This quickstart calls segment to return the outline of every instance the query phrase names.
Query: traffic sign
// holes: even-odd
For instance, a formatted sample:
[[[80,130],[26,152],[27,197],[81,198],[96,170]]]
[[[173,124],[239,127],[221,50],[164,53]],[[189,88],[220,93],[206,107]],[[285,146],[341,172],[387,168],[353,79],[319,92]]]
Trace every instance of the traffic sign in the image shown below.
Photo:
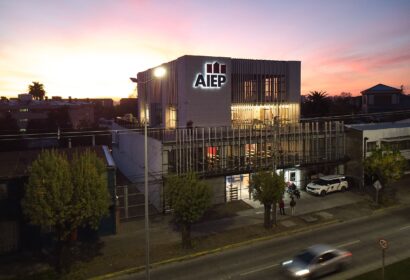
[[[379,242],[379,244],[382,249],[386,249],[388,248],[388,244],[387,240],[383,239],[380,239]]]
[[[374,186],[376,190],[380,190],[382,187],[381,182],[380,184],[379,180],[378,180],[374,182],[373,185]]]

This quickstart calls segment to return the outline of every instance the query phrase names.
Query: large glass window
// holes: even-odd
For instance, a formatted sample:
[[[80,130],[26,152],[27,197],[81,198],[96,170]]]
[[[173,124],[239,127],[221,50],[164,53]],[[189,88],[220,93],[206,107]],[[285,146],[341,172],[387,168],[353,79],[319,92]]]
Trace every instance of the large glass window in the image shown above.
[[[168,109],[166,124],[167,124],[167,128],[176,128],[177,126],[177,110],[174,106],[170,106]]]
[[[256,81],[254,80],[248,80],[244,82],[244,86],[245,100],[248,101],[255,101],[253,97],[256,96]]]

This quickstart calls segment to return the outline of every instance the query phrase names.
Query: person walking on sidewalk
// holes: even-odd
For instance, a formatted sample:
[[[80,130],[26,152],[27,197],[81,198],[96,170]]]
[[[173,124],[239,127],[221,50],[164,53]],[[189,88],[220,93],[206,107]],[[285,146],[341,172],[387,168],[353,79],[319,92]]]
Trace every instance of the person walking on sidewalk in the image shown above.
[[[291,196],[290,206],[291,210],[291,215],[294,216],[295,212],[296,201],[295,201],[293,196]]]
[[[286,215],[285,212],[285,204],[283,200],[284,199],[280,199],[279,204],[280,215]]]

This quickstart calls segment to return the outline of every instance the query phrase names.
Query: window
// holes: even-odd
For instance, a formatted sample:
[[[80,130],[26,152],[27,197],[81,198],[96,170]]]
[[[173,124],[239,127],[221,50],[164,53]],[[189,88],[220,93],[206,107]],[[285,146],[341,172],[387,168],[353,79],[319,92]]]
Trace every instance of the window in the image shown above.
[[[27,108],[20,108],[20,110],[18,111],[23,112],[27,112],[30,110]]]
[[[371,152],[377,149],[377,142],[375,141],[369,141],[371,142],[367,142],[367,150],[366,150],[367,152]]]
[[[291,182],[296,181],[296,172],[290,172],[290,181],[293,181]]]
[[[256,96],[256,81],[254,80],[249,80],[244,82],[244,86],[245,100],[248,101],[253,101],[253,96]]]
[[[323,263],[328,261],[332,259],[336,256],[334,253],[330,252],[328,253],[326,253],[318,257],[317,262],[318,263]]]
[[[393,94],[392,97],[392,104],[399,104],[399,96],[397,94]]]
[[[168,118],[167,125],[168,123],[168,128],[176,128],[177,124],[177,109],[175,107],[171,106],[169,108]]]
[[[374,103],[374,96],[373,95],[369,95],[368,98],[368,103],[369,105],[373,105]]]
[[[272,94],[273,92],[272,87],[273,89],[273,78],[265,78],[265,101],[271,101]]]

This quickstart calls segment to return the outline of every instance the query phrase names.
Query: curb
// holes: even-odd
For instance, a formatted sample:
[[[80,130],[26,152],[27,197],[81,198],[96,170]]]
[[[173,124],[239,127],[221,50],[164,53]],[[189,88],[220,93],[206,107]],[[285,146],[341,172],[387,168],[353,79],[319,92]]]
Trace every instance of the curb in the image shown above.
[[[333,219],[335,220],[326,221],[322,223],[310,226],[308,226],[292,230],[280,232],[275,234],[261,237],[245,241],[227,245],[213,249],[208,250],[190,254],[161,261],[151,264],[149,268],[152,268],[171,263],[179,262],[211,254],[252,244],[291,234],[291,235],[296,234],[302,232],[306,232],[315,230],[322,227],[341,222],[339,219]],[[145,269],[145,265],[140,266],[119,271],[98,276],[90,278],[88,280],[103,280],[130,274],[141,271]]]

